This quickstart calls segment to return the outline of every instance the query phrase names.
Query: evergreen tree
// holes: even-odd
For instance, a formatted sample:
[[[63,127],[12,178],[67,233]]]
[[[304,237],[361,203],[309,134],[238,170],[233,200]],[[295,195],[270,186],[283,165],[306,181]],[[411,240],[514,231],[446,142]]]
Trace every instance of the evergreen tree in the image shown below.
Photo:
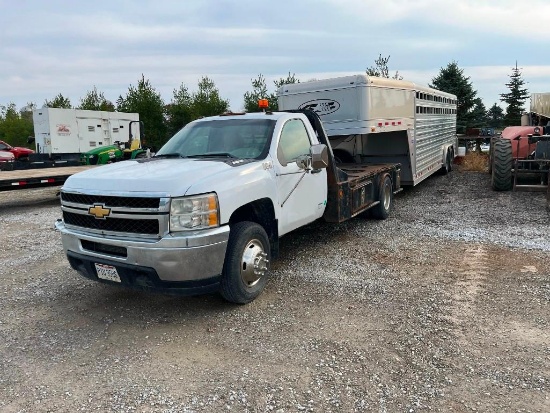
[[[502,108],[495,103],[494,104],[487,112],[488,124],[489,126],[495,128],[501,128],[503,125],[504,117],[504,113]]]
[[[269,104],[266,110],[271,111],[278,111],[278,97],[277,92],[280,87],[286,84],[300,83],[299,79],[297,79],[295,75],[289,72],[286,78],[279,78],[278,80],[274,80],[275,92],[268,93],[265,79],[261,73],[257,79],[252,79],[253,92],[246,92],[244,96],[245,106],[245,110],[248,112],[258,112],[262,110],[258,106],[258,99],[267,99]]]
[[[71,109],[72,107],[70,100],[70,99],[65,97],[60,93],[51,100],[49,102],[46,98],[44,106],[46,107],[55,108]]]
[[[192,95],[192,111],[195,118],[206,116],[212,116],[221,114],[227,111],[229,107],[229,101],[222,99],[219,95],[219,91],[215,85],[214,81],[205,76],[198,82],[198,91]]]
[[[474,106],[471,112],[472,120],[471,127],[479,128],[487,126],[488,117],[487,115],[487,111],[485,106],[480,98],[476,98],[474,101]]]
[[[5,141],[13,146],[28,146],[27,138],[34,134],[32,117],[24,116],[17,110],[15,103],[11,103],[6,106],[0,106],[0,139]]]
[[[387,78],[391,77],[389,75],[388,61],[389,63],[390,56],[383,58],[381,53],[376,61],[375,59],[375,66],[370,66],[372,67],[366,69],[366,74],[370,76],[374,76]],[[391,79],[403,80],[402,76],[400,76],[397,70]]]
[[[457,96],[457,132],[464,133],[466,128],[470,126],[473,122],[471,111],[475,104],[475,99],[477,92],[473,88],[469,77],[465,76],[462,69],[459,68],[457,62],[454,61],[448,64],[446,68],[441,68],[439,74],[432,81],[431,87]]]
[[[270,95],[268,95],[266,80],[260,72],[258,78],[251,80],[253,89],[252,91],[249,91],[244,94],[244,108],[246,112],[259,112],[258,101],[261,99],[268,99],[269,103],[268,110],[273,111],[276,101],[274,102],[269,101]]]
[[[193,112],[193,99],[187,87],[182,83],[178,89],[174,89],[171,103],[166,106],[168,132],[169,136],[173,135],[188,123],[195,119]]]
[[[149,80],[146,80],[143,74],[136,87],[131,84],[125,97],[119,96],[117,103],[117,111],[122,112],[135,113],[139,113],[139,119],[144,123],[144,136],[142,136],[142,144],[157,149],[166,142],[166,127],[164,113],[164,103],[160,95],[151,84]]]
[[[95,85],[92,90],[87,92],[84,98],[81,98],[80,103],[79,109],[87,110],[104,111],[114,112],[115,110],[114,104],[105,98],[103,92],[98,92],[98,91]]]
[[[246,112],[260,112],[263,110],[258,107],[258,100],[266,98],[269,104],[266,110],[273,112],[279,111],[279,103],[277,100],[277,91],[282,86],[300,82],[296,77],[295,73],[291,74],[288,71],[288,76],[279,78],[278,80],[274,80],[273,83],[275,86],[275,91],[268,93],[265,77],[261,73],[256,79],[252,79],[252,91],[244,93],[244,107]]]
[[[37,105],[33,102],[28,102],[26,106],[23,107],[20,111],[20,115],[22,119],[26,120],[29,124],[33,124],[33,112],[37,107]]]
[[[501,94],[501,100],[507,104],[506,113],[504,119],[505,124],[508,126],[521,125],[521,117],[524,111],[523,103],[529,98],[528,90],[523,87],[525,84],[520,71],[517,66],[517,61],[516,63],[516,67],[511,69],[513,74],[509,75],[510,81],[506,85],[510,92]]]

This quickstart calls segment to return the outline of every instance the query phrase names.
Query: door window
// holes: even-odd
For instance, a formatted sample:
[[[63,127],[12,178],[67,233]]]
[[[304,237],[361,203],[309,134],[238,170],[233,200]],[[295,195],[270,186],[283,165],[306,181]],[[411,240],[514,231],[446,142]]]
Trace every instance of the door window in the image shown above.
[[[279,144],[277,151],[277,155],[279,162],[283,165],[293,162],[301,155],[305,155],[309,154],[311,145],[307,131],[302,121],[298,119],[294,119],[287,122],[284,126],[281,133]]]

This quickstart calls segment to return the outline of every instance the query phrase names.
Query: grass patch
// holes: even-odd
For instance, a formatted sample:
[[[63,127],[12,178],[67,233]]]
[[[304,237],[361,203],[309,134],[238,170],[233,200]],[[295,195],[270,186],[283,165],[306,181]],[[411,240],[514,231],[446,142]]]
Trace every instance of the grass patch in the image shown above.
[[[488,165],[489,157],[487,153],[482,153],[475,151],[471,151],[466,154],[462,159],[461,165],[460,169],[464,171],[486,172],[488,169]]]

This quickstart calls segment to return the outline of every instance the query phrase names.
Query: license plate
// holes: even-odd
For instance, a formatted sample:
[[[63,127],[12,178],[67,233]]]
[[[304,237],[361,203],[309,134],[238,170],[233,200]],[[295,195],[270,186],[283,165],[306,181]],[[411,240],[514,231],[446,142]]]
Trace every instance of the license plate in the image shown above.
[[[103,264],[95,263],[95,266],[97,273],[98,278],[111,281],[120,283],[121,281],[120,277],[115,267],[113,266]]]

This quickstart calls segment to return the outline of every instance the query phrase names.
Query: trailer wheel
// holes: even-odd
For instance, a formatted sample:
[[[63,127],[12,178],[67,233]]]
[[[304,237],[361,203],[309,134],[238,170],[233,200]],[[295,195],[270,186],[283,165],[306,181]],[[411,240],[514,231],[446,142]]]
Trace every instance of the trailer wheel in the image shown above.
[[[249,303],[259,295],[265,287],[270,258],[270,246],[268,237],[263,227],[256,223],[245,221],[234,224],[231,229],[225,259],[222,276],[220,290],[221,295],[229,302],[240,304]]]
[[[512,189],[512,169],[513,165],[512,144],[511,140],[505,139],[495,139],[493,147],[492,167],[491,182],[492,188],[497,191],[507,191]]]
[[[452,163],[453,159],[452,157],[452,153],[450,149],[447,149],[445,163],[443,167],[442,171],[444,175],[449,174],[452,170]]]
[[[379,202],[376,206],[372,208],[372,216],[377,219],[385,219],[389,216],[392,206],[393,194],[392,181],[389,175],[386,174],[381,177],[381,184],[379,190],[379,196],[378,198]]]

